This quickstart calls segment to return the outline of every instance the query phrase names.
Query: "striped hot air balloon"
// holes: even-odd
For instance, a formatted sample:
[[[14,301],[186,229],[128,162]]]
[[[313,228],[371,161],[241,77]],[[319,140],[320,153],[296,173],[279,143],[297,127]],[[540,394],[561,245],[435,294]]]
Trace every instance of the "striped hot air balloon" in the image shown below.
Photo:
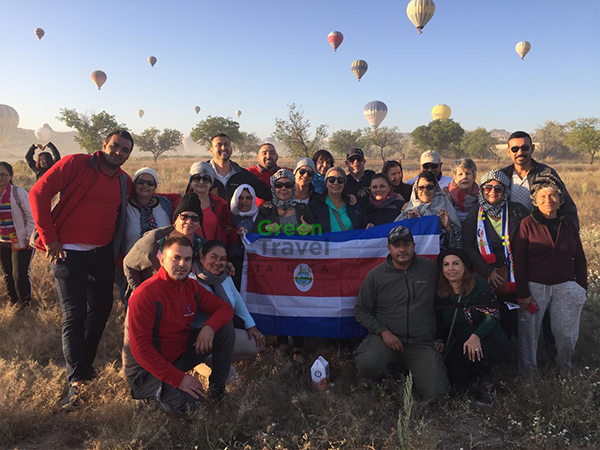
[[[526,55],[530,51],[531,47],[531,44],[527,41],[521,41],[516,45],[515,50],[521,57],[522,61]]]
[[[153,56],[151,56],[147,58],[147,60],[151,65],[153,68],[157,61],[157,58]]]
[[[195,106],[194,109],[194,110],[196,113],[197,115],[200,111],[202,109],[198,106]]]
[[[440,104],[435,106],[431,109],[431,113],[433,120],[445,120],[450,118],[452,112],[450,107],[444,104]]]
[[[352,63],[351,68],[352,72],[354,73],[358,80],[359,82],[368,69],[368,65],[366,61],[362,60],[356,60]]]
[[[240,110],[236,110],[235,113],[236,117],[238,118],[242,115],[242,111]]]
[[[371,101],[364,106],[363,113],[365,117],[369,123],[374,129],[378,127],[387,115],[388,109],[385,103],[378,101]]]
[[[4,104],[0,104],[0,145],[3,145],[7,144],[12,134],[16,129],[19,123],[19,116],[16,110],[10,106]]]
[[[433,16],[435,12],[435,4],[433,0],[411,0],[407,7],[407,15],[409,19],[415,26],[418,30],[418,34],[422,34],[422,30],[426,24],[430,21]]]
[[[337,49],[341,44],[343,40],[343,35],[341,32],[337,31],[333,31],[329,33],[328,37],[328,41],[330,45],[334,48],[334,51],[337,51]]]
[[[91,72],[91,78],[98,88],[98,90],[100,90],[102,86],[106,81],[107,79],[107,75],[102,71],[98,70]]]
[[[35,28],[34,31],[34,33],[39,40],[41,40],[45,33],[43,29],[39,28]]]

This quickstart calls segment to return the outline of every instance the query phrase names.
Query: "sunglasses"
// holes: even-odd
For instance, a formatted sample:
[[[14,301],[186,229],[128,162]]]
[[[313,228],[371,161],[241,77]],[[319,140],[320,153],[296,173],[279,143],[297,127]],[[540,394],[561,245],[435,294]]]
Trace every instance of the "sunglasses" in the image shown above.
[[[359,156],[353,156],[348,158],[348,162],[353,163],[357,161],[359,162],[363,162],[364,160],[364,158]]]
[[[307,175],[308,177],[312,177],[314,176],[314,172],[309,170],[303,169],[301,169],[298,171],[301,176]]]
[[[489,193],[493,190],[496,193],[503,193],[505,189],[504,186],[496,185],[485,185],[484,187],[483,185],[483,190],[485,193]]]
[[[146,185],[150,187],[154,187],[158,184],[153,180],[147,180],[139,178],[137,178],[135,183],[140,186]]]
[[[419,186],[416,188],[420,191],[425,191],[423,190],[432,191],[435,189],[435,185],[431,184],[428,184],[424,186]]]
[[[211,184],[212,183],[212,179],[210,176],[206,175],[200,175],[196,174],[198,175],[194,175],[191,177],[191,181],[195,182],[199,182],[202,181],[207,184]]]
[[[517,146],[511,147],[510,149],[512,153],[516,153],[520,150],[523,152],[528,152],[531,148],[531,146],[526,144],[527,145]]]
[[[345,179],[342,177],[328,177],[326,181],[331,184],[335,184],[336,180],[337,182],[337,183],[342,185],[345,184]]]
[[[425,163],[427,164],[423,164],[423,166],[422,166],[424,170],[437,169],[439,166],[439,164],[429,163]]]
[[[295,185],[294,183],[290,182],[283,183],[281,182],[277,182],[273,184],[276,189],[281,189],[285,187],[287,189],[292,189]]]
[[[192,222],[196,223],[200,221],[200,217],[197,215],[195,215],[193,216],[182,213],[180,214],[179,215],[180,219],[183,221],[191,220]]]

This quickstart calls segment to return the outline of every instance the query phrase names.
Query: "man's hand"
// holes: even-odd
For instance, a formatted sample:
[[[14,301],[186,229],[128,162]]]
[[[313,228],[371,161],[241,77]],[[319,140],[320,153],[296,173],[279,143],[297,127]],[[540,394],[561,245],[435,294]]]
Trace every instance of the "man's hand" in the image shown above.
[[[195,349],[197,354],[206,354],[212,352],[212,347],[214,335],[214,331],[210,326],[204,325],[201,329],[197,337],[195,344]]]
[[[387,347],[391,349],[391,350],[403,352],[403,345],[399,338],[388,330],[384,330],[380,335]]]
[[[46,256],[52,263],[56,264],[60,260],[65,261],[67,256],[65,251],[63,250],[61,242],[57,241],[50,244],[45,244],[46,252]]]
[[[396,200],[401,201],[408,201],[406,200],[405,200],[403,196],[399,193],[396,193]]]
[[[199,380],[188,374],[185,374],[183,379],[178,387],[178,389],[187,393],[197,400],[200,396],[205,396],[206,392],[203,387]]]
[[[488,281],[492,287],[498,287],[505,283],[506,280],[498,273],[498,268],[495,268],[488,278]]]
[[[349,194],[348,196],[349,204],[352,206],[356,204],[357,202],[357,197],[353,194]]]
[[[301,216],[301,225],[298,226],[297,229],[298,234],[302,236],[308,235],[311,231],[312,230],[312,226],[305,221],[304,216]]]

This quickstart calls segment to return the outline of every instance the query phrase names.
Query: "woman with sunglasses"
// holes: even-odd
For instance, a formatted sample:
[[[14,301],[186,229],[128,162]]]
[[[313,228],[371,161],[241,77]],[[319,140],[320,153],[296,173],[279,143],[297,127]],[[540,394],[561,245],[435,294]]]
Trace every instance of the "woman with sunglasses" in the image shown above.
[[[403,213],[396,218],[396,221],[434,215],[439,217],[440,221],[440,250],[444,250],[448,248],[462,248],[461,235],[461,225],[455,210],[450,201],[439,186],[436,176],[433,172],[424,171],[419,174],[414,182],[410,200]]]
[[[295,176],[296,190],[294,198],[297,203],[302,203],[307,204],[316,197],[315,186],[312,183],[316,173],[316,168],[314,162],[309,158],[304,157],[299,159],[296,163],[293,172]]]
[[[376,225],[380,225],[393,222],[400,213],[405,202],[397,199],[397,196],[393,189],[389,180],[382,172],[373,176],[371,180],[370,189],[369,204],[366,210],[369,223]]]
[[[346,173],[341,167],[331,167],[326,173],[325,179],[326,183],[326,191],[316,197],[309,205],[313,213],[317,223],[321,224],[323,232],[335,232],[366,228],[368,224],[368,220],[365,211],[357,204],[351,205],[349,198],[343,195],[343,191],[346,184]]]
[[[395,160],[386,160],[382,168],[382,173],[387,176],[394,192],[400,196],[399,200],[406,202],[409,200],[412,192],[412,185],[403,182],[403,169],[401,163]]]
[[[517,298],[512,255],[521,220],[529,215],[529,211],[522,204],[509,202],[510,194],[510,179],[502,171],[494,170],[483,175],[480,181],[480,189],[478,193],[478,205],[469,212],[463,224],[463,246],[472,262],[477,273],[487,279],[489,283],[494,289],[499,300],[502,327],[509,339],[517,332],[517,313],[508,311],[506,303],[516,303]]]

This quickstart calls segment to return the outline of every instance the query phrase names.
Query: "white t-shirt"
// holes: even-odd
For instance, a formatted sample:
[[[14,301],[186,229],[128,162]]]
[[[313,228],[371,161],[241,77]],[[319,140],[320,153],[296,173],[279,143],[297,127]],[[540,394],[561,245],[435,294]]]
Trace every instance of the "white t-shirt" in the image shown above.
[[[530,188],[529,183],[527,177],[521,179],[517,172],[513,172],[511,183],[510,201],[519,203],[523,205],[531,212],[534,208],[530,194]]]
[[[227,174],[223,176],[219,174],[213,160],[211,158],[210,163],[214,170],[216,178],[226,187],[229,179],[235,172],[232,170]]]

